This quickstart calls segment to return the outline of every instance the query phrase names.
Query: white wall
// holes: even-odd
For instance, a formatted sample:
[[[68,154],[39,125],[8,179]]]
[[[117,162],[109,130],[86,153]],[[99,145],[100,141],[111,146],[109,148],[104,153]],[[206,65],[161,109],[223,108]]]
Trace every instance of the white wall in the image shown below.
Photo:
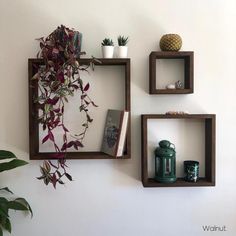
[[[28,130],[27,59],[35,56],[38,50],[38,44],[34,39],[48,34],[62,23],[80,30],[84,35],[83,48],[88,55],[101,56],[100,43],[103,38],[108,36],[115,39],[118,34],[130,35],[129,54],[132,61],[132,159],[120,161],[106,160],[84,160],[68,161],[72,175],[77,180],[55,190],[45,186],[35,178],[39,173],[40,161],[30,161],[29,165],[8,173],[1,174],[1,186],[9,186],[15,193],[28,199],[34,210],[34,216],[32,220],[20,213],[12,214],[13,236],[67,236],[106,236],[110,235],[139,236],[205,235],[202,229],[202,225],[226,226],[227,231],[213,234],[232,236],[236,234],[235,218],[236,214],[235,136],[236,126],[235,120],[236,110],[235,76],[236,30],[236,4],[234,0],[155,0],[143,1],[137,0],[101,1],[91,0],[84,1],[72,0],[31,1],[27,0],[16,1],[0,0],[0,67],[1,71],[0,84],[0,148],[13,150],[20,157],[28,161]],[[216,145],[217,163],[217,186],[212,188],[143,188],[140,179],[140,157],[141,153],[140,140],[140,113],[163,113],[168,110],[187,110],[192,113],[215,113],[217,117],[217,141]],[[148,94],[148,57],[150,52],[158,49],[158,43],[162,34],[170,32],[179,33],[183,39],[183,50],[193,50],[195,54],[195,92],[191,95],[174,95],[152,96]]]

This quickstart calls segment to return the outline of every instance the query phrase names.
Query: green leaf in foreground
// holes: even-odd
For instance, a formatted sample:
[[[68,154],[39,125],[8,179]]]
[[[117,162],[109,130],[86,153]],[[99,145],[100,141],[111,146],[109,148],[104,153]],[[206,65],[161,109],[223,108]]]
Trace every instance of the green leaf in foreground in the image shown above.
[[[11,222],[8,213],[10,208],[11,209],[21,211],[26,211],[31,213],[31,218],[33,215],[32,210],[30,206],[27,201],[23,198],[17,198],[14,200],[10,200],[10,202],[7,198],[3,197],[0,197],[0,236],[3,236],[3,230],[7,230],[10,234],[12,230]],[[17,158],[12,152],[3,150],[0,150],[0,160],[10,159],[14,159],[13,160],[0,163],[0,172],[6,171],[28,164],[26,161],[18,159]],[[0,191],[4,191],[13,194],[13,192],[7,187],[3,187],[5,188],[0,188]]]
[[[11,223],[9,219],[7,217],[6,221],[5,228],[10,234],[11,232]]]
[[[9,209],[17,210],[24,211],[28,211],[28,208],[24,205],[21,203],[14,200],[15,201],[9,201],[7,205]]]
[[[0,158],[1,160],[4,159],[16,158],[15,154],[9,151],[4,150],[0,150]]]
[[[15,201],[19,202],[26,206],[28,210],[31,214],[31,217],[33,217],[33,212],[28,202],[23,198],[16,198]]]
[[[5,230],[7,230],[10,234],[11,232],[11,228],[12,230],[11,225],[11,223],[9,219],[10,218],[6,218],[2,221],[2,225]]]
[[[17,167],[22,166],[28,164],[26,161],[17,159],[15,159],[9,162],[0,163],[0,172],[1,172],[13,169]]]
[[[5,218],[9,217],[8,212],[8,210],[7,203],[2,203],[4,202],[0,203],[0,214],[1,218]]]

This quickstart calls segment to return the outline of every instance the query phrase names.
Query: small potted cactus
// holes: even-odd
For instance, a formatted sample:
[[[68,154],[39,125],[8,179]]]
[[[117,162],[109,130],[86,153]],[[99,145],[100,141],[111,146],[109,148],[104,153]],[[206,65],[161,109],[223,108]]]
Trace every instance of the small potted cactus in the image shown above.
[[[128,53],[128,47],[126,46],[128,42],[128,37],[125,37],[120,35],[117,39],[118,43],[119,47],[118,45],[117,56],[119,58],[126,58]]]
[[[102,44],[102,50],[103,58],[113,58],[114,48],[114,44],[112,40],[113,39],[107,38],[106,38],[102,41],[101,46]]]

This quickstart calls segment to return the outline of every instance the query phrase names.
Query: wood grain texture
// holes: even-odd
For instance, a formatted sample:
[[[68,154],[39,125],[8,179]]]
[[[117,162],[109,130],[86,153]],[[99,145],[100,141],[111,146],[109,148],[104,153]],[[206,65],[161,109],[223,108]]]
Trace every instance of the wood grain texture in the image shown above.
[[[160,183],[156,181],[152,178],[148,178],[146,182],[143,183],[143,186],[146,187],[206,187],[215,186],[215,184],[213,182],[209,181],[205,178],[199,178],[199,179],[196,183],[192,182],[187,182],[182,178],[177,178],[176,182],[172,183]]]

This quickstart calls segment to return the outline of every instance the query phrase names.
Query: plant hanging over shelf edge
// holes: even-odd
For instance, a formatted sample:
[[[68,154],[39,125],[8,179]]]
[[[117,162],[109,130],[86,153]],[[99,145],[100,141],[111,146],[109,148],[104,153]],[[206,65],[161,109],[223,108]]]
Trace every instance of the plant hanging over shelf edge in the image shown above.
[[[95,58],[91,59],[90,65],[81,65],[78,60],[85,52],[81,52],[81,42],[82,36],[79,32],[61,25],[48,36],[44,39],[43,37],[38,39],[40,46],[40,51],[37,56],[38,58],[42,58],[45,66],[37,68],[37,73],[31,78],[38,81],[39,96],[35,98],[34,102],[37,106],[39,113],[38,121],[42,126],[43,130],[47,132],[46,136],[42,138],[42,143],[51,142],[55,150],[55,153],[51,155],[52,159],[57,159],[57,164],[50,160],[45,160],[40,168],[41,176],[37,179],[43,180],[46,185],[51,184],[56,188],[57,183],[64,184],[63,176],[65,177],[70,181],[72,181],[72,177],[67,171],[66,159],[67,149],[74,148],[77,150],[83,147],[83,141],[90,124],[93,120],[89,114],[89,110],[90,106],[97,107],[93,100],[89,97],[88,92],[90,85],[89,83],[84,84],[80,76],[80,71],[84,71],[88,72],[90,66],[94,69],[94,64]],[[80,103],[79,110],[85,114],[86,120],[82,123],[83,131],[79,134],[71,134],[64,122],[64,109],[69,97],[74,96],[75,93],[80,93]],[[60,128],[62,132],[63,143],[61,147],[57,144],[56,138],[54,136],[54,130]]]

